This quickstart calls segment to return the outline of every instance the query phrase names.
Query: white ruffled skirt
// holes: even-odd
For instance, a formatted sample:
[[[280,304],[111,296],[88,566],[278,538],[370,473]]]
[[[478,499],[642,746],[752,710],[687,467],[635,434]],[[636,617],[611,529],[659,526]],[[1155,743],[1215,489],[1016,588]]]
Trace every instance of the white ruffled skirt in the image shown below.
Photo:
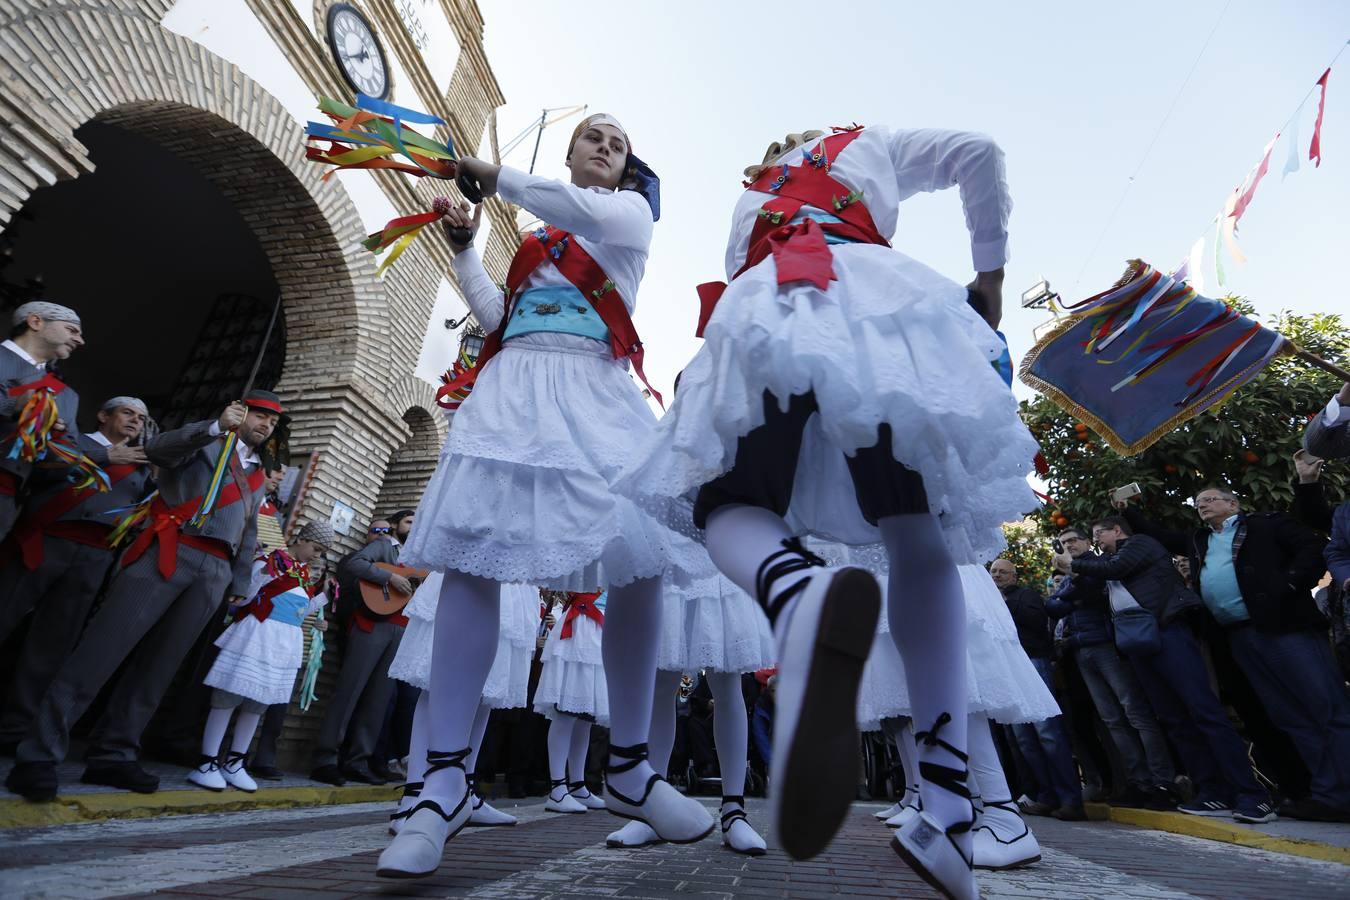
[[[655,419],[625,367],[601,352],[521,346],[511,343],[488,364],[456,416],[436,470],[425,491],[400,561],[438,571],[457,570],[506,583],[527,583],[560,590],[585,591],[621,585],[674,570],[695,577],[712,573],[706,555],[696,542],[663,526],[610,488],[636,444],[655,428]]]
[[[501,587],[500,622],[497,653],[483,689],[482,703],[492,709],[524,708],[527,704],[530,669],[540,617],[540,603],[537,589],[526,585],[507,584]],[[425,690],[429,688],[435,624],[443,575],[434,571],[427,577],[403,611],[409,621],[389,671],[389,676]]]
[[[984,713],[992,720],[1008,724],[1040,721],[1060,714],[1059,706],[1022,648],[1013,621],[1003,597],[989,575],[981,566],[958,566],[965,595],[967,627],[967,649],[966,658],[969,713]],[[912,709],[902,661],[890,634],[884,609],[877,636],[867,663],[859,693],[858,722],[863,730],[877,730],[882,718],[910,715]],[[884,593],[887,581],[884,570],[879,576]],[[853,564],[863,564],[855,558]]]
[[[722,575],[694,582],[690,587],[679,587],[667,580],[663,587],[663,620],[658,665],[659,670],[694,674],[703,669],[732,673],[754,672],[774,665],[776,652],[774,639],[767,619],[755,601]]]
[[[991,364],[1003,350],[997,336],[966,302],[966,289],[901,253],[873,245],[849,244],[832,247],[836,279],[824,293],[806,281],[779,287],[772,256],[732,281],[707,326],[704,345],[682,373],[679,391],[669,412],[643,441],[616,487],[655,511],[731,469],[740,438],[764,422],[763,395],[766,389],[785,404],[790,396],[814,391],[820,412],[808,420],[788,522],[796,531],[851,545],[879,543],[879,533],[859,513],[844,455],[876,444],[881,423],[892,425],[892,456],[922,476],[931,511],[938,515],[956,560],[975,563],[992,559],[1004,546],[1000,523],[1019,519],[1038,505],[1026,481],[1037,447],[1018,415],[1017,404]]]
[[[534,709],[551,720],[561,713],[592,716],[596,724],[607,726],[609,722],[608,694],[601,653],[602,627],[584,615],[573,619],[573,629],[570,638],[562,639],[563,624],[560,608],[558,622],[550,633],[542,654],[542,673],[535,693]]]
[[[255,616],[248,615],[230,624],[215,642],[220,651],[203,681],[205,685],[231,692],[266,705],[289,703],[298,671],[303,663],[305,642],[303,628],[275,619],[258,620]]]

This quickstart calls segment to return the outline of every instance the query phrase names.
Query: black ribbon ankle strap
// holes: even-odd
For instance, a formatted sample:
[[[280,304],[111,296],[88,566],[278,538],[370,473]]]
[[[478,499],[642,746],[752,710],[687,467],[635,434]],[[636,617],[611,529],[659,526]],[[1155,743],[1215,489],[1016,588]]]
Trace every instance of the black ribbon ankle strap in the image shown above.
[[[649,753],[648,743],[641,744],[622,747],[611,744],[608,751],[610,757],[627,761],[615,765],[607,759],[606,774],[622,774],[635,768],[648,759]]]
[[[198,768],[205,766],[218,766],[218,758],[215,756],[209,756],[204,754],[199,757]]]
[[[748,817],[744,808],[744,797],[728,795],[722,797],[721,827],[723,832],[727,832],[735,821],[748,821]],[[725,809],[729,806],[733,806],[733,809]]]
[[[424,782],[409,782],[404,784],[403,789],[403,798],[419,797],[424,786]]]
[[[448,768],[459,768],[461,772],[465,770],[465,761],[472,748],[466,748],[456,751],[443,751],[427,750],[427,767],[424,773],[424,778]],[[466,771],[466,781],[468,776]]]
[[[915,734],[916,743],[922,743],[930,747],[939,746],[955,756],[963,763],[968,762],[967,754],[959,750],[939,737],[940,730],[953,720],[949,713],[943,712],[939,716],[931,730],[919,732]]]
[[[560,787],[564,787],[567,785],[566,778],[560,779],[550,779],[550,785],[551,789]]]
[[[238,762],[242,765],[246,758],[247,754],[242,752],[230,751],[226,754],[225,765],[228,766]]]
[[[756,576],[756,589],[757,599],[769,619],[771,624],[775,622],[784,605],[804,589],[808,579],[801,579],[771,600],[770,591],[773,584],[780,578],[811,568],[826,566],[825,560],[805,548],[799,537],[791,537],[782,542],[785,549],[769,555],[759,566]]]
[[[967,768],[959,768],[921,761],[918,766],[920,777],[924,780],[970,802],[972,797],[968,784],[969,773]],[[956,757],[963,763],[969,762],[967,755],[939,737],[940,729],[952,721],[951,714],[943,712],[938,717],[931,730],[915,733],[916,742],[929,747],[939,746]],[[969,832],[974,824],[974,807],[972,802],[970,820],[955,823],[946,829],[948,840],[953,835]]]
[[[586,782],[584,781],[571,782],[567,782],[569,793],[574,793],[580,790],[587,788]]]

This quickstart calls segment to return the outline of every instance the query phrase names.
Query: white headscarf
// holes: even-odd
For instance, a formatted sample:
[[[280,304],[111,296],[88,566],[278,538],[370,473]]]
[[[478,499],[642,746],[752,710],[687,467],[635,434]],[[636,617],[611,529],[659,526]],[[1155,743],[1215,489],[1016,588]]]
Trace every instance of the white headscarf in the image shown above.
[[[81,323],[78,315],[71,308],[47,301],[38,300],[25,303],[16,308],[12,315],[11,328],[16,327],[25,322],[29,315],[37,315],[45,321],[70,322],[78,327]]]

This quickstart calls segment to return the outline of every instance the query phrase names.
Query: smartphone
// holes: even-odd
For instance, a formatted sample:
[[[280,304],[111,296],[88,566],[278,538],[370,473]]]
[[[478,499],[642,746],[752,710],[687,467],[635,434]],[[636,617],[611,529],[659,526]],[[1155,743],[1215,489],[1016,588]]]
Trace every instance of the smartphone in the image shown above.
[[[1058,538],[1054,538],[1051,542],[1053,552],[1057,555],[1064,554],[1064,549],[1062,543]]]
[[[1112,503],[1119,503],[1126,502],[1129,500],[1140,495],[1142,491],[1138,483],[1131,483],[1114,490],[1111,495]]]

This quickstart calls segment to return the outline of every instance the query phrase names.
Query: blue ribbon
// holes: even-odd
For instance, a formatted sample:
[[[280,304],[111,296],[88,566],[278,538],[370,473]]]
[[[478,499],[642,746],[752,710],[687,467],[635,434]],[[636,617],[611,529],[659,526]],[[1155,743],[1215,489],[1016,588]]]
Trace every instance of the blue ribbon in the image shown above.
[[[356,107],[380,115],[417,124],[428,124],[441,125],[445,124],[444,120],[434,115],[403,107],[359,93],[356,98]]]
[[[633,176],[635,183],[634,190],[646,199],[652,211],[654,221],[660,221],[660,179],[648,165],[634,154],[630,152],[628,158],[628,165],[633,172]]]

